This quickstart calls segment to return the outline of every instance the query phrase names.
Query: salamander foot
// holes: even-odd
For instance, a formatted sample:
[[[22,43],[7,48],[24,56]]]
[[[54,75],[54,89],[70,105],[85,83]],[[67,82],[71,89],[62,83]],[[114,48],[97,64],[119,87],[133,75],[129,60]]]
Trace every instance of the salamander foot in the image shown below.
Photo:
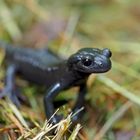
[[[14,90],[12,91],[5,87],[1,92],[0,90],[0,98],[3,98],[8,97],[18,108],[20,106],[20,102],[17,96],[17,92],[19,91]]]
[[[63,119],[63,115],[58,115],[56,114],[50,119],[50,123],[54,124],[54,125],[58,123]]]

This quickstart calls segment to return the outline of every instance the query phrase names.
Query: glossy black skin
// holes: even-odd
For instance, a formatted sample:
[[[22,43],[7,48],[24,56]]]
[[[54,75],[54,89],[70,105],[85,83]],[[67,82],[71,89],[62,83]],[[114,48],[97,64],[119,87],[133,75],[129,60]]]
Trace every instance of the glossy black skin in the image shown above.
[[[47,118],[51,117],[55,111],[53,103],[54,99],[61,91],[69,88],[75,86],[79,86],[80,88],[76,103],[72,111],[75,112],[83,106],[85,98],[85,94],[87,90],[86,83],[88,76],[93,73],[103,73],[109,71],[111,68],[111,60],[110,62],[111,53],[109,49],[103,49],[103,50],[92,48],[85,48],[80,50],[76,53],[72,55],[66,60],[64,60],[59,57],[46,49],[34,50],[36,49],[23,48],[15,47],[6,44],[0,43],[0,47],[4,48],[6,51],[6,55],[5,59],[8,66],[6,78],[6,86],[4,90],[1,94],[1,97],[5,96],[6,92],[13,102],[18,105],[19,103],[15,93],[15,81],[14,83],[15,74],[20,74],[23,78],[27,80],[41,85],[45,85],[48,90],[47,90],[44,98],[44,102],[45,110]],[[63,117],[56,114],[51,121],[54,123],[58,122]],[[78,113],[73,119],[73,121],[78,119],[81,113]]]

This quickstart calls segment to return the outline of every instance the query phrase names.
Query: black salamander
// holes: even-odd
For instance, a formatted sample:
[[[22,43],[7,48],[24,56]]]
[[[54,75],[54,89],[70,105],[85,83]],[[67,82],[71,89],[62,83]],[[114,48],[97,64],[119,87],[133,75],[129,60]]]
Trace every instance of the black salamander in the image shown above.
[[[56,55],[50,51],[46,49],[34,49],[17,47],[3,43],[0,43],[0,48],[4,48],[6,53],[5,60],[8,65],[6,76],[6,85],[3,91],[0,96],[8,96],[16,104],[20,104],[15,93],[14,95],[15,87],[15,74],[19,74],[25,79],[40,85],[45,85],[47,89],[44,99],[44,105],[47,118],[51,117],[55,111],[53,103],[55,97],[63,90],[65,90],[74,86],[80,86],[79,92],[76,103],[72,111],[75,112],[82,107],[85,99],[85,95],[87,90],[86,83],[88,76],[93,73],[105,73],[111,69],[111,61],[110,59],[111,55],[111,51],[107,48],[102,50],[95,48],[84,48],[79,50],[79,51],[72,55],[66,60],[64,60]],[[62,119],[62,116],[55,114],[51,121],[54,123],[56,123]],[[75,120],[80,117],[80,112],[72,119]]]

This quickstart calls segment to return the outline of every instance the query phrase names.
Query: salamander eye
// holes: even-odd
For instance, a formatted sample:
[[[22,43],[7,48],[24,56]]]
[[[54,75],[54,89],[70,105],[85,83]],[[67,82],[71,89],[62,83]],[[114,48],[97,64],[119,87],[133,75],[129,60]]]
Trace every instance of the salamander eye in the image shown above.
[[[92,63],[91,59],[87,58],[86,58],[82,60],[83,65],[86,66],[90,66]]]

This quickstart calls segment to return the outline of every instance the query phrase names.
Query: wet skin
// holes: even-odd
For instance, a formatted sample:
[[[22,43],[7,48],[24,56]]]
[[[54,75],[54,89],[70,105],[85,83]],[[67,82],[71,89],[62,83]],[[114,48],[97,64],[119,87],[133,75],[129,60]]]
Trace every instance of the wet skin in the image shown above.
[[[4,48],[6,53],[5,61],[8,66],[6,76],[6,85],[3,91],[0,96],[8,96],[15,104],[19,105],[19,102],[15,93],[15,74],[19,74],[25,79],[29,81],[33,82],[39,85],[45,85],[47,89],[44,99],[44,104],[46,115],[48,119],[52,116],[55,111],[53,102],[55,97],[63,90],[76,86],[80,87],[78,96],[76,102],[72,111],[74,113],[83,106],[85,99],[85,95],[87,91],[86,82],[90,74],[95,73],[105,73],[111,69],[111,60],[110,62],[111,53],[109,49],[104,49],[102,50],[94,48],[84,48],[72,55],[66,60],[62,59],[53,53],[46,49],[32,49],[26,48],[16,47],[2,43],[0,43],[0,48]],[[56,123],[62,119],[62,116],[56,115],[50,120],[54,123]],[[79,112],[73,119],[73,121],[77,120],[81,114]]]

